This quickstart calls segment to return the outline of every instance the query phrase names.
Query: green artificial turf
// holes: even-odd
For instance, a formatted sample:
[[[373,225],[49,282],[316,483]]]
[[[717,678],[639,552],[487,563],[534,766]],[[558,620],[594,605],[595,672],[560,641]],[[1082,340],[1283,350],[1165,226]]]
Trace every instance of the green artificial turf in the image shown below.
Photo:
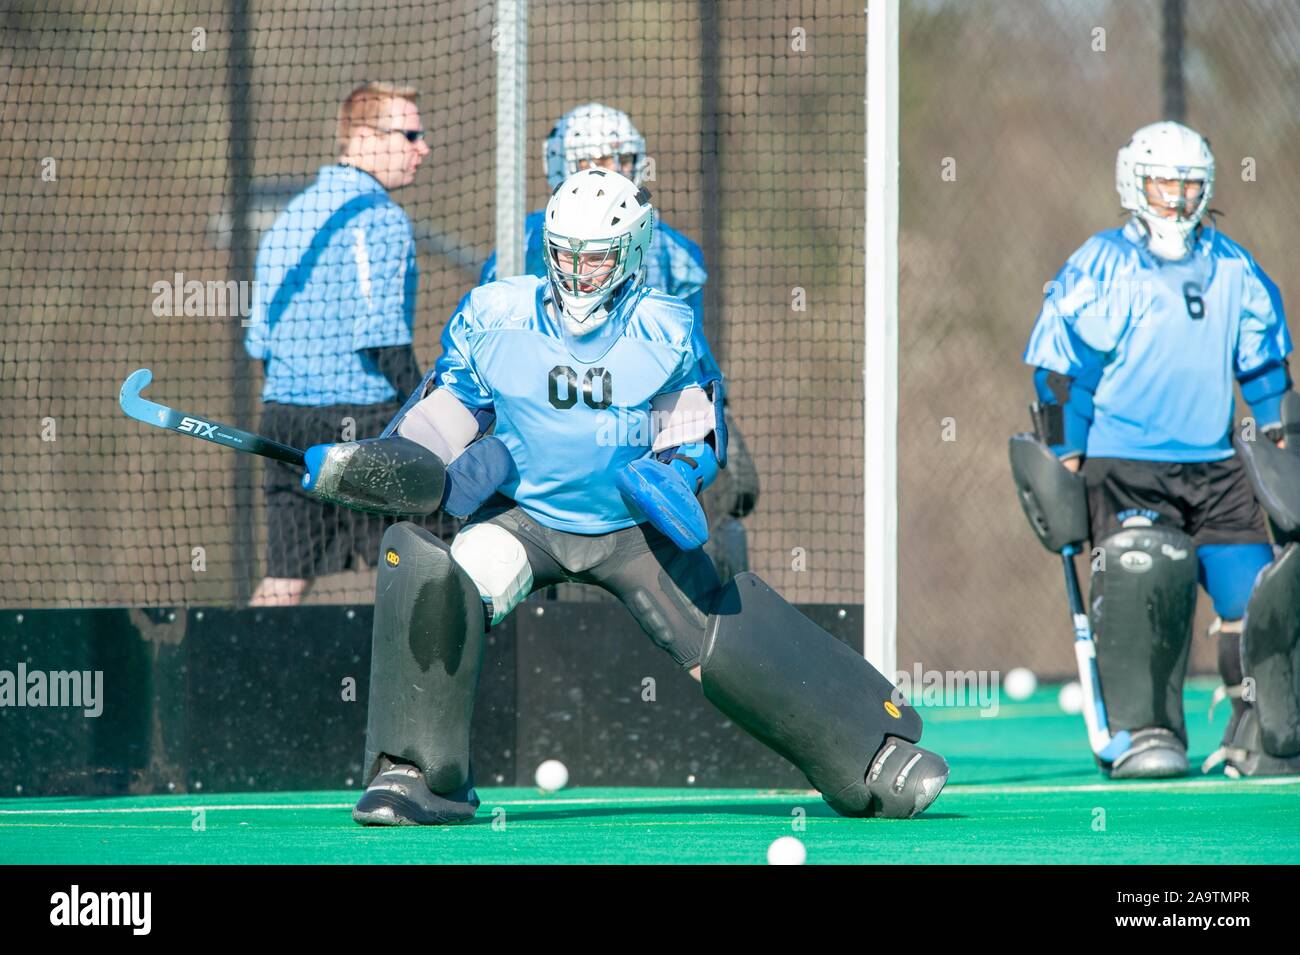
[[[1237,781],[1199,774],[1199,762],[1216,746],[1228,708],[1221,707],[1212,726],[1206,719],[1211,685],[1202,683],[1188,689],[1187,704],[1193,774],[1185,780],[1111,783],[1093,767],[1080,717],[1060,712],[1054,687],[1041,690],[1024,703],[1003,703],[995,718],[970,708],[924,708],[925,744],[947,757],[953,770],[947,788],[926,814],[914,820],[840,819],[812,792],[735,790],[574,788],[549,796],[529,788],[484,788],[478,817],[467,825],[433,828],[361,828],[349,819],[356,792],[245,793],[106,798],[20,798],[0,800],[0,863],[567,863],[762,863],[773,839],[794,834],[806,844],[808,863],[1130,863],[1300,863],[1300,776]]]

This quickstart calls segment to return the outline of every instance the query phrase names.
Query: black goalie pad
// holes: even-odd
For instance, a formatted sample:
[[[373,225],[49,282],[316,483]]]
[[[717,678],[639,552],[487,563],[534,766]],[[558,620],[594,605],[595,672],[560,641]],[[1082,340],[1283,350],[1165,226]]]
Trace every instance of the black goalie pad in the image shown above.
[[[915,746],[922,733],[922,719],[895,687],[860,655],[808,619],[752,573],[741,573],[723,588],[715,613],[710,618],[702,657],[701,680],[706,697],[737,724],[799,768],[835,810],[843,815],[909,817],[926,808],[937,796],[947,777],[948,767],[941,757]]]
[[[1242,440],[1239,435],[1234,435],[1233,442],[1238,455],[1243,463],[1257,499],[1274,523],[1277,530],[1287,538],[1300,537],[1300,456],[1280,448],[1264,435],[1258,435],[1254,441]]]
[[[1283,396],[1282,405],[1282,416],[1283,434],[1286,440],[1286,450],[1295,456],[1300,457],[1300,393],[1293,390],[1288,392]]]
[[[1011,437],[1009,445],[1010,463],[1019,501],[1032,529],[1046,548],[1059,554],[1068,546],[1081,544],[1089,535],[1089,517],[1085,483],[1082,476],[1067,469],[1045,443],[1032,434],[1022,433]]]
[[[1271,756],[1283,758],[1300,755],[1300,543],[1291,543],[1281,556],[1260,573],[1249,601],[1243,627],[1241,649],[1244,676],[1253,683],[1253,701],[1259,717],[1263,749]]]
[[[423,772],[429,789],[436,794],[455,793],[469,781],[470,723],[484,646],[484,607],[476,585],[453,560],[447,546],[422,527],[405,521],[392,526],[384,535],[377,574],[364,781],[367,786],[382,769],[382,757],[415,765]]]
[[[1125,528],[1099,543],[1101,554],[1095,557],[1091,596],[1091,622],[1095,636],[1098,673],[1111,732],[1152,728],[1167,728],[1187,743],[1182,696],[1196,604],[1197,561],[1193,539],[1176,529],[1150,526]]]

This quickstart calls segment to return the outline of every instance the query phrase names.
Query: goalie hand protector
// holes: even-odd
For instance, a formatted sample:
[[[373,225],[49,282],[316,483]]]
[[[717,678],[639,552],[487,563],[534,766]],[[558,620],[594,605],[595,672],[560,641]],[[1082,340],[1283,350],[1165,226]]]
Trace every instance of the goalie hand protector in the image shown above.
[[[691,443],[661,454],[668,459],[667,463],[651,456],[632,462],[619,472],[616,481],[621,492],[650,522],[682,550],[692,550],[700,547],[708,540],[708,526],[706,517],[696,495],[711,483],[717,473],[717,462],[711,446]]]
[[[441,508],[453,516],[463,518],[473,515],[509,476],[514,466],[506,445],[493,435],[476,441],[446,466],[437,454],[404,437],[394,436],[341,444],[315,445],[306,452],[302,487],[313,497],[362,511],[395,516],[424,516]]]
[[[394,436],[335,444],[314,445],[306,451],[304,463],[308,471],[302,478],[302,487],[312,497],[365,512],[395,516],[423,516],[435,512],[442,502],[446,488],[446,467],[438,456],[410,439]]]

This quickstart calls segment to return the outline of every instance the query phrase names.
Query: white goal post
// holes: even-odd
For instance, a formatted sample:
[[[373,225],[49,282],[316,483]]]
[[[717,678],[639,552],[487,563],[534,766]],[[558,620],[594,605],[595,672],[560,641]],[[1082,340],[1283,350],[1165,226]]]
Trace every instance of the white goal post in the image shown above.
[[[871,0],[867,9],[865,210],[864,467],[864,656],[892,682],[897,669],[897,553],[898,287],[898,206],[899,0]]]
[[[527,86],[527,0],[497,0],[492,40],[496,58],[496,182],[495,223],[496,273],[499,278],[521,275],[525,269],[524,220],[526,212],[526,175],[525,171]]]

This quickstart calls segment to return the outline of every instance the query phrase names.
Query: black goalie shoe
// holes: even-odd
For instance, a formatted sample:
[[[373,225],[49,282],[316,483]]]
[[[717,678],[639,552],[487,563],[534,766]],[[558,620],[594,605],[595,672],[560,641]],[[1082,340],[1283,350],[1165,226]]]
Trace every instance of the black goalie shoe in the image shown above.
[[[466,782],[452,794],[440,795],[430,792],[422,772],[413,765],[393,762],[384,757],[384,765],[388,767],[377,775],[353,809],[353,820],[362,825],[441,825],[465,822],[472,818],[480,804],[474,785],[472,769]]]
[[[1130,746],[1113,761],[1109,773],[1111,779],[1175,778],[1187,775],[1189,768],[1185,744],[1169,729],[1152,727],[1132,731]]]

